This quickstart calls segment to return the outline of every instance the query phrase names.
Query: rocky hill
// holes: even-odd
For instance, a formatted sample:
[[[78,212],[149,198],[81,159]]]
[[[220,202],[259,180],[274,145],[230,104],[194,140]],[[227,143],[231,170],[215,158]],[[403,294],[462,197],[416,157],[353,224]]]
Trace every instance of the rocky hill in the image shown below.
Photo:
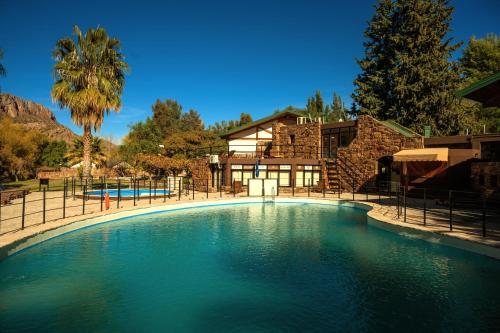
[[[38,131],[48,136],[49,138],[57,140],[63,140],[71,144],[74,138],[79,137],[68,128],[58,123],[54,114],[49,109],[42,105],[31,101],[24,100],[16,96],[4,93],[0,93],[0,118],[7,116],[13,118],[14,122],[18,123],[29,129]]]

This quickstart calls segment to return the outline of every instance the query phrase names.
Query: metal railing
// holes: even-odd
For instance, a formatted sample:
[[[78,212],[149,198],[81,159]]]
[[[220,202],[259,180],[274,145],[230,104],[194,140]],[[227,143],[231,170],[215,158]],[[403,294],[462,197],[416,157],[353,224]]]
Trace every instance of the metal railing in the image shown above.
[[[249,196],[245,189],[235,187],[235,181],[226,184],[221,180],[213,187],[209,179],[194,181],[191,177],[173,182],[166,179],[157,180],[128,178],[110,179],[105,178],[84,180],[66,178],[58,185],[52,185],[49,189],[42,187],[41,191],[11,190],[0,192],[0,235],[67,218],[98,213],[108,210],[186,201]],[[377,203],[385,215],[402,222],[421,225],[436,230],[451,232],[460,232],[488,237],[500,238],[500,209],[498,203],[476,192],[445,190],[413,187],[409,189],[387,182],[366,182],[361,190],[356,190],[356,178],[352,179],[351,191],[344,189],[342,194],[329,192],[325,185],[326,180],[322,179],[314,185],[310,180],[303,186],[296,186],[294,177],[288,187],[278,187],[275,196],[306,197],[363,201]]]

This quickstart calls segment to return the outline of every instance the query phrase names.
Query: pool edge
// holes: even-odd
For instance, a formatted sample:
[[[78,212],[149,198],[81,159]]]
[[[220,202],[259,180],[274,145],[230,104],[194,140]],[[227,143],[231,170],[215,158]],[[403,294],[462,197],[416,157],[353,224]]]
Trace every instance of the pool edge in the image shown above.
[[[132,209],[99,216],[90,217],[78,220],[34,234],[25,237],[13,242],[0,247],[0,261],[14,254],[27,249],[38,244],[62,235],[100,224],[116,221],[130,217],[195,208],[199,208],[239,204],[258,203],[263,203],[263,199],[259,197],[255,198],[244,198],[195,202],[174,204]],[[355,201],[351,201],[332,199],[286,198],[275,198],[275,203],[308,203],[328,205],[334,205],[355,208],[364,210],[367,214],[367,223],[374,226],[391,232],[398,233],[402,231],[410,232],[419,236],[418,238],[427,241],[457,248],[496,259],[500,261],[500,249],[473,241],[464,239],[427,230],[423,230],[417,226],[396,224],[388,218],[374,212],[373,207],[377,204]]]

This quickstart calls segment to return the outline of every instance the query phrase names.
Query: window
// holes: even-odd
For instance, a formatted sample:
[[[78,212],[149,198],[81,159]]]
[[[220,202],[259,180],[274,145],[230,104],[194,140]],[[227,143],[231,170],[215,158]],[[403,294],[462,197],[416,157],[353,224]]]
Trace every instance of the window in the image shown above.
[[[240,170],[232,170],[231,173],[231,183],[233,183],[235,181],[242,181],[242,171]]]
[[[302,187],[315,186],[319,185],[321,178],[321,166],[303,165],[298,165],[296,173],[296,180],[295,187]]]
[[[335,156],[338,147],[346,147],[353,141],[356,136],[356,132],[357,130],[355,126],[348,126],[350,127],[345,127],[326,129],[322,130],[322,149],[324,157],[331,157]]]
[[[290,185],[290,171],[280,171],[279,174],[279,186],[285,187],[289,187]]]

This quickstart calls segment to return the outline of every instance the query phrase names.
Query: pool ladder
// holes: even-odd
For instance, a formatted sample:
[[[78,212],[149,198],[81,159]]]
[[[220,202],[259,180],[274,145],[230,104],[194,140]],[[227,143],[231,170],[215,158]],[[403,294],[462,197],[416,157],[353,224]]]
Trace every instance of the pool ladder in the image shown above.
[[[271,195],[269,196],[264,195],[264,203],[275,203],[275,189],[273,186],[271,189]]]

